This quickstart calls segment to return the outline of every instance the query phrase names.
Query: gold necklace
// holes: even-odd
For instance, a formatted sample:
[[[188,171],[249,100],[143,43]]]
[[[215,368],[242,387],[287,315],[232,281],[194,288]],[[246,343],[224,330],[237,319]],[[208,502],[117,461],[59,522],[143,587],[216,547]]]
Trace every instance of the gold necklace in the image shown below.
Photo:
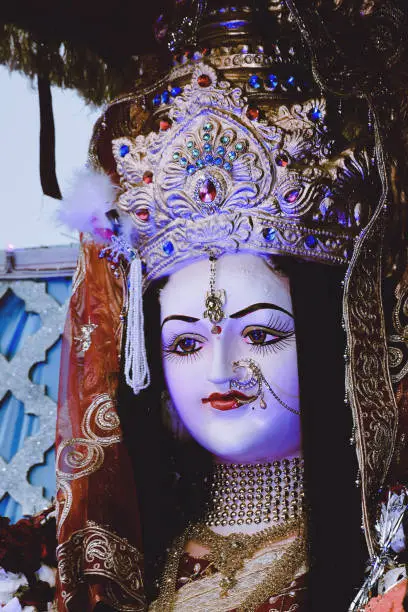
[[[251,535],[241,533],[224,536],[215,533],[205,525],[201,524],[191,525],[175,540],[172,548],[169,553],[161,584],[160,595],[153,609],[163,612],[173,612],[176,599],[176,588],[177,576],[181,558],[187,542],[193,540],[207,547],[210,551],[204,558],[210,561],[219,571],[223,576],[220,582],[221,591],[220,596],[224,597],[228,595],[228,591],[236,585],[236,572],[244,567],[245,560],[252,558],[257,551],[291,536],[296,535],[295,541],[290,544],[280,559],[274,563],[264,580],[259,584],[237,609],[240,612],[250,612],[254,610],[270,597],[281,592],[293,579],[306,560],[306,549],[303,531],[303,522],[296,520],[291,520],[286,523],[274,526]]]
[[[211,489],[211,497],[205,519],[205,523],[209,526],[246,525],[285,521],[302,516],[303,512],[303,459],[295,458],[291,460],[285,459],[264,464],[217,464],[212,476]]]

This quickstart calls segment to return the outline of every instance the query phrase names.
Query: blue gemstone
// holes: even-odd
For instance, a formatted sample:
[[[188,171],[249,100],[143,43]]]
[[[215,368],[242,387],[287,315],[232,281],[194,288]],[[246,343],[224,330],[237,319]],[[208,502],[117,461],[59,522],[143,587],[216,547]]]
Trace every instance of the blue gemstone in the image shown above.
[[[170,92],[173,97],[175,97],[181,94],[182,92],[182,88],[180,87],[173,87]]]
[[[204,160],[200,159],[198,159],[196,164],[198,168],[202,168],[206,165],[205,164]]]
[[[232,164],[228,162],[225,162],[224,165],[224,169],[228,171],[232,170]]]
[[[229,159],[231,160],[235,160],[237,157],[237,153],[234,151],[230,151],[228,154]]]
[[[306,236],[305,243],[308,248],[314,249],[317,246],[318,242],[316,238],[312,235]]]
[[[163,91],[161,95],[161,102],[165,104],[169,103],[170,99],[170,93],[167,91]]]
[[[163,248],[164,253],[168,256],[170,256],[174,251],[174,246],[172,242],[168,241],[164,243],[162,248]]]
[[[205,143],[203,148],[204,148],[205,151],[211,151],[212,147],[213,146],[209,143]]]
[[[209,154],[205,156],[205,162],[208,164],[212,164],[214,160],[213,156]]]
[[[264,238],[269,242],[273,241],[275,237],[277,231],[272,228],[266,228],[263,232]]]
[[[322,113],[320,109],[315,107],[315,108],[312,109],[309,114],[311,120],[315,122],[319,121],[321,118],[322,117]]]
[[[211,131],[213,127],[214,126],[210,123],[206,123],[204,126],[204,130],[207,131]]]
[[[217,166],[222,166],[223,162],[223,159],[220,157],[216,157],[214,160],[214,164]]]
[[[195,147],[192,151],[192,156],[194,157],[198,157],[200,153],[198,149],[196,148]]]
[[[219,146],[216,151],[216,153],[223,156],[224,154],[225,156],[225,148],[221,146]]]
[[[239,152],[243,151],[244,147],[244,144],[240,142],[235,145],[236,152],[237,151]]]
[[[194,146],[194,142],[191,140],[187,142],[187,146],[188,148],[192,148]]]
[[[173,158],[176,162],[179,159],[180,155],[178,152],[174,152],[173,154]]]
[[[205,133],[203,137],[204,142],[205,141],[209,141],[211,137],[209,133]]]
[[[187,166],[187,171],[189,175],[194,174],[194,173],[196,169],[197,168],[193,165],[191,164]]]
[[[255,89],[259,89],[261,87],[262,83],[262,82],[259,76],[255,75],[251,75],[248,80],[248,82],[249,86]]]
[[[186,166],[188,161],[187,158],[183,157],[181,158],[180,159],[180,163],[182,166]]]
[[[290,203],[294,203],[298,199],[300,194],[300,190],[298,189],[292,189],[286,194],[284,198],[286,202]]]
[[[153,105],[156,106],[160,105],[161,101],[161,97],[158,93],[153,99]]]
[[[123,157],[129,153],[129,146],[125,144],[121,146],[119,150],[120,156]]]
[[[268,87],[274,89],[278,86],[278,79],[276,75],[274,74],[270,74],[269,76],[268,74],[267,83]]]
[[[287,78],[287,83],[289,86],[293,86],[295,83],[295,77],[293,76],[289,76],[288,80]]]
[[[220,140],[222,144],[227,144],[231,141],[230,140],[229,136],[225,135],[223,136],[222,136]]]

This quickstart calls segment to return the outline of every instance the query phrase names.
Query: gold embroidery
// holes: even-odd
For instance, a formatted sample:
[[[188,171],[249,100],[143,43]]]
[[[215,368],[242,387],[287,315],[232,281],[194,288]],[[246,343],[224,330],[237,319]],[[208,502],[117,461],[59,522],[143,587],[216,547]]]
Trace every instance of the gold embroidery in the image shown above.
[[[101,394],[96,397],[85,413],[82,423],[82,430],[87,438],[94,440],[104,447],[121,441],[120,429],[120,422],[113,403],[109,395],[105,394]],[[112,435],[106,437],[106,433],[111,433]]]
[[[71,297],[75,294],[77,290],[82,283],[85,277],[86,264],[85,259],[85,254],[83,245],[81,243],[77,264],[72,283],[72,288]]]
[[[374,528],[379,489],[381,489],[394,453],[397,433],[398,417],[398,409],[392,387],[388,363],[388,351],[382,299],[382,251],[377,246],[383,242],[382,219],[382,207],[385,202],[384,193],[375,216],[362,239],[358,243],[345,281],[344,316],[348,347],[348,361],[346,369],[346,388],[353,415],[355,430],[356,450],[361,476],[363,521],[365,534],[370,555],[374,554],[376,537]],[[379,151],[380,143],[376,143]]]
[[[89,520],[85,528],[72,534],[69,540],[58,546],[57,553],[58,565],[62,596],[66,605],[74,595],[76,586],[83,581],[86,576],[98,575],[109,579],[123,591],[132,600],[119,602],[122,610],[137,611],[141,612],[147,608],[143,595],[143,580],[140,565],[142,554],[125,539]],[[115,586],[111,586],[108,594],[116,599],[120,595],[113,590]]]
[[[285,524],[275,526],[253,535],[235,534],[228,536],[222,536],[199,524],[191,526],[176,540],[169,554],[163,575],[159,599],[150,607],[150,612],[193,612],[197,610],[206,610],[206,612],[225,612],[236,608],[241,612],[249,612],[256,609],[271,596],[282,593],[287,585],[298,575],[306,561],[306,549],[304,536],[299,522],[292,521]],[[220,570],[217,574],[188,583],[176,592],[176,583],[180,560],[188,540],[194,540],[209,547],[210,552],[205,556]]]
[[[216,573],[188,583],[180,588],[176,595],[173,608],[163,606],[160,599],[156,601],[149,607],[149,612],[163,612],[173,609],[179,612],[195,612],[200,609],[209,612],[228,612],[232,609],[246,610],[254,610],[271,597],[274,587],[269,576],[275,573],[279,562],[286,574],[288,558],[288,546],[286,545],[274,545],[266,548],[254,558],[245,562],[244,566],[237,574],[237,583],[229,592],[228,597],[220,598],[220,574]],[[293,575],[294,579],[305,572],[306,568],[298,563]],[[278,596],[287,592],[288,589],[283,588]]]
[[[77,343],[79,347],[80,352],[84,353],[84,354],[88,351],[91,346],[92,341],[91,337],[94,332],[99,326],[91,322],[90,318],[87,324],[85,324],[80,327],[81,332],[79,336],[74,337],[74,339]]]
[[[65,440],[58,446],[56,460],[57,494],[57,501],[56,505],[58,520],[57,536],[59,536],[62,526],[69,514],[72,504],[72,494],[70,481],[92,474],[102,466],[104,459],[104,452],[103,448],[121,441],[119,417],[116,413],[114,403],[108,394],[101,394],[96,396],[85,412],[81,426],[84,437]]]

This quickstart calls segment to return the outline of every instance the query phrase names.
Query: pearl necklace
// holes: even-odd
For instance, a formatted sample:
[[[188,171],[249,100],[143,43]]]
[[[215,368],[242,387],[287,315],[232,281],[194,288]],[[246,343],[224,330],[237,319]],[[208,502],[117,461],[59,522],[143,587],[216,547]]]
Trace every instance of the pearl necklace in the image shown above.
[[[269,523],[279,523],[301,517],[303,512],[303,459],[295,458],[291,460],[285,459],[264,464],[216,464],[211,487],[211,498],[205,518],[205,524],[209,527],[218,526]]]

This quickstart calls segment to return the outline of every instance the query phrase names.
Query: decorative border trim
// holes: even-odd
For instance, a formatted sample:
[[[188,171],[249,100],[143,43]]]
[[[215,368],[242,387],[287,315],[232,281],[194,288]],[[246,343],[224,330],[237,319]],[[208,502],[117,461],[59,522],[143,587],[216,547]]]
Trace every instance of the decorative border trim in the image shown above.
[[[61,584],[61,595],[66,605],[75,595],[76,587],[83,582],[86,576],[96,575],[105,577],[115,583],[133,601],[125,608],[137,612],[143,612],[146,608],[146,604],[143,594],[143,578],[140,566],[143,558],[142,553],[125,539],[92,521],[87,521],[85,528],[74,532],[68,540],[57,547],[57,554],[59,577]]]

